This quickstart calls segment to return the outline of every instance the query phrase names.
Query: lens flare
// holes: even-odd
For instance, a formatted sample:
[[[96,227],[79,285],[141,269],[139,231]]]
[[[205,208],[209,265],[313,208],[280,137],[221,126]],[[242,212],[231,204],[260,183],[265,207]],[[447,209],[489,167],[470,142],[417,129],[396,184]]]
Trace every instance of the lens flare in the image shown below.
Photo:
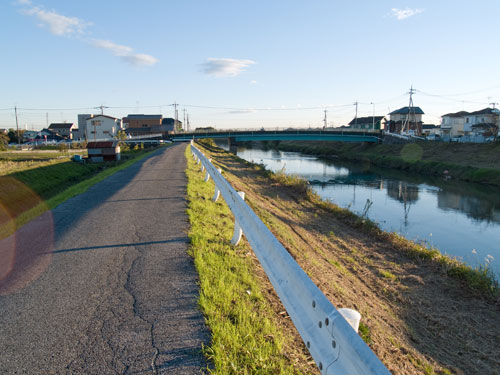
[[[39,277],[47,268],[51,262],[54,239],[54,228],[52,214],[42,199],[32,190],[23,183],[12,177],[2,176],[0,180],[0,295],[9,294],[21,289]],[[38,212],[43,213],[18,229],[14,220],[24,214]]]

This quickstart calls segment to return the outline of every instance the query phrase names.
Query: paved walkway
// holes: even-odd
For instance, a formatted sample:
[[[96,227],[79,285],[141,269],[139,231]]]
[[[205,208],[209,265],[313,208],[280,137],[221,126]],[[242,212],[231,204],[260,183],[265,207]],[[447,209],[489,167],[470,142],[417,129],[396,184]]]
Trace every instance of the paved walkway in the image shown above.
[[[202,343],[209,343],[210,337],[197,306],[198,291],[197,276],[192,260],[186,253],[188,245],[188,221],[186,213],[186,186],[184,144],[162,150],[101,182],[87,191],[39,217],[22,228],[13,236],[0,242],[0,262],[10,262],[10,272],[0,283],[0,374],[198,374],[206,365],[201,349]]]

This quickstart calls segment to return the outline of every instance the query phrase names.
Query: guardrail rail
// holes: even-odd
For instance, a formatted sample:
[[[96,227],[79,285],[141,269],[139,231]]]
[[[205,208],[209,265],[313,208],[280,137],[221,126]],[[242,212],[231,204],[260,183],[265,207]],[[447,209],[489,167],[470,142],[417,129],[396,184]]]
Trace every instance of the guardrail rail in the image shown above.
[[[365,343],[328,299],[318,288],[266,226],[244,201],[244,195],[234,189],[207,157],[191,143],[191,152],[197,163],[201,163],[201,171],[206,170],[205,182],[212,178],[215,184],[214,202],[221,194],[235,216],[235,228],[232,243],[237,245],[242,232],[251,246],[279,297],[317,365],[323,375],[382,375],[391,374],[388,370]]]

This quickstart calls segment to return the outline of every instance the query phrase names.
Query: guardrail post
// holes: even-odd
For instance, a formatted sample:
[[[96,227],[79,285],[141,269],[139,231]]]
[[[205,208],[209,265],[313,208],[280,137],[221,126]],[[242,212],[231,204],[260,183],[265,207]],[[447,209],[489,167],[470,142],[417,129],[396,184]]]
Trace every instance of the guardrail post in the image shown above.
[[[220,191],[217,186],[217,184],[215,184],[215,188],[214,195],[212,199],[215,203],[217,201],[220,196]],[[218,171],[221,175],[222,173],[222,171],[219,167]]]
[[[231,242],[232,245],[235,246],[238,244],[241,239],[242,235],[242,229],[237,220],[235,219],[234,231],[233,236]],[[245,193],[241,191],[237,194],[244,200],[245,198]]]

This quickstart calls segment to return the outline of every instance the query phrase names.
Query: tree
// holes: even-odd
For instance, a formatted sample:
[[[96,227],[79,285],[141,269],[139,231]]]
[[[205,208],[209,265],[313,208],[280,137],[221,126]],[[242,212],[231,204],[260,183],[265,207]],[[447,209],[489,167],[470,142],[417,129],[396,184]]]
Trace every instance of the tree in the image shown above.
[[[19,130],[19,133],[20,141],[18,142],[18,132],[12,128],[10,128],[7,135],[9,139],[9,143],[22,143],[23,142],[23,138],[24,130]]]
[[[1,133],[0,134],[0,150],[6,150],[7,146],[9,142],[9,136],[8,138],[7,134]]]

